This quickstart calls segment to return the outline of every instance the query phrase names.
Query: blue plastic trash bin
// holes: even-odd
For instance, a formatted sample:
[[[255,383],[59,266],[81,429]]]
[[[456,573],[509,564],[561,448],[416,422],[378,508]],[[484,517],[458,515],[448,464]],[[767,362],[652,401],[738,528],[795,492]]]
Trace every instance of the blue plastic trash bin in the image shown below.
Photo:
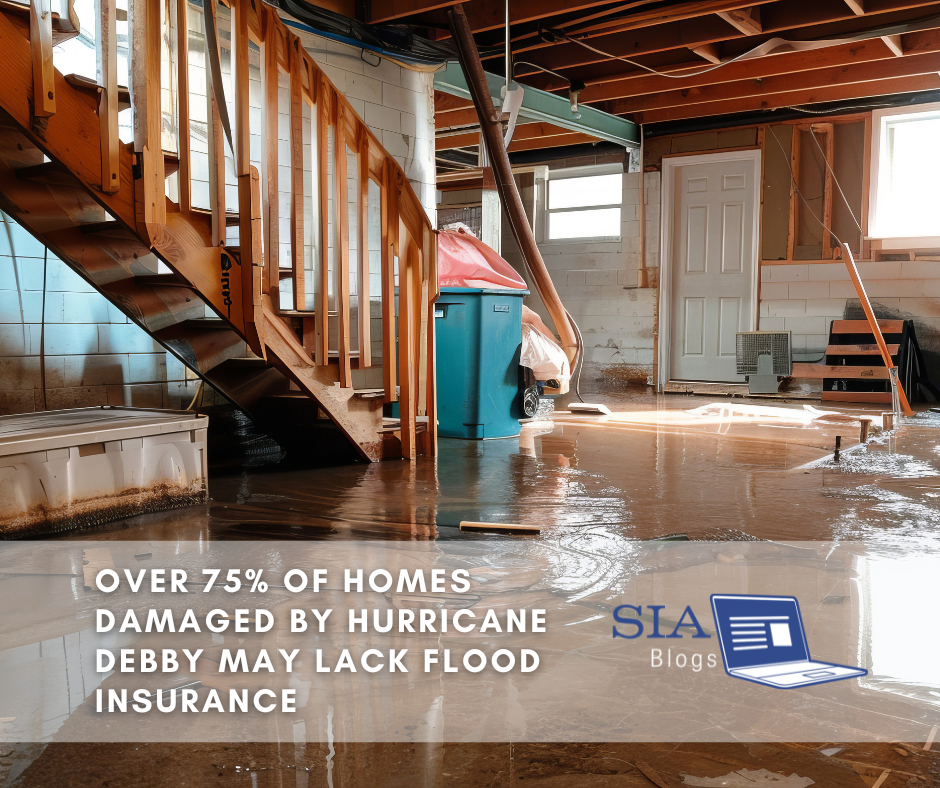
[[[520,432],[519,420],[522,416],[519,369],[521,344],[522,300],[528,290],[457,288],[443,288],[435,305],[438,432],[439,436],[469,439],[500,438],[518,436]]]

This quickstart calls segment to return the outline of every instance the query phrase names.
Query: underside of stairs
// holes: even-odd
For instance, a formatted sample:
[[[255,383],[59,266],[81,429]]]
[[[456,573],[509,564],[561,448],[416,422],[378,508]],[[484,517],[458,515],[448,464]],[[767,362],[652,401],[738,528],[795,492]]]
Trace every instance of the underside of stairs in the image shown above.
[[[104,91],[54,71],[42,76],[36,64],[39,47],[27,16],[0,9],[0,37],[7,73],[0,87],[0,207],[176,357],[259,423],[274,439],[295,450],[317,452],[324,431],[339,429],[365,461],[435,452],[435,440],[415,428],[433,412],[433,349],[427,328],[435,296],[434,233],[403,174],[270,9],[233,3],[237,56],[248,37],[270,36],[273,68],[287,64],[294,87],[326,105],[320,116],[365,152],[365,180],[383,178],[383,289],[389,302],[383,316],[383,390],[356,391],[358,354],[349,341],[348,269],[324,270],[316,275],[338,282],[332,344],[326,299],[310,311],[280,310],[278,280],[298,269],[268,265],[261,247],[278,248],[277,219],[264,195],[277,192],[277,173],[261,179],[257,169],[240,160],[238,214],[226,213],[224,203],[203,212],[165,198],[167,173],[188,173],[188,149],[166,152],[158,162],[147,144],[116,142],[116,122],[106,129]],[[149,78],[130,88],[136,114],[159,103],[159,86]],[[383,408],[401,388],[403,417],[398,431],[383,428]],[[247,112],[237,113],[231,134],[237,159],[250,132]],[[138,65],[152,76],[160,61],[144,50]],[[237,223],[241,246],[226,246],[224,227]],[[54,111],[37,110],[39,89],[54,97]],[[335,250],[336,266],[348,259],[348,234],[339,233],[345,247]],[[318,222],[326,201],[295,221]],[[113,169],[117,188],[102,189],[109,163]],[[162,51],[152,29],[142,39]],[[315,152],[325,169],[326,150]],[[237,88],[248,75],[233,79]],[[118,102],[127,97],[114,89]]]

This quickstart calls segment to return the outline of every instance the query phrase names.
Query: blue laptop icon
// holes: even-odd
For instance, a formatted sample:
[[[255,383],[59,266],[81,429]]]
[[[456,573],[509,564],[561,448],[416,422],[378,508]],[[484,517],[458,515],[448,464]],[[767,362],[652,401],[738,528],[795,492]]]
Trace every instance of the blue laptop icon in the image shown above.
[[[808,647],[796,597],[731,595],[711,595],[711,602],[726,671],[730,676],[779,688],[795,688],[866,675],[865,669],[810,660]]]

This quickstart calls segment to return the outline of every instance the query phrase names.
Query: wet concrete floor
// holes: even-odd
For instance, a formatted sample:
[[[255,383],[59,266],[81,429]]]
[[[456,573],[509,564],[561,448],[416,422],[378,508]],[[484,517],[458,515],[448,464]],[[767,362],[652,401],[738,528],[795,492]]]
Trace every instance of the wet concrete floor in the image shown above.
[[[808,422],[722,413],[729,404],[689,395],[610,403],[615,415],[605,418],[556,414],[554,421],[525,424],[519,438],[478,441],[441,439],[438,458],[312,469],[276,466],[210,473],[210,505],[136,517],[63,537],[107,539],[467,539],[457,528],[462,520],[543,525],[542,538],[570,541],[590,535],[617,540],[650,539],[681,532],[694,539],[840,540],[874,542],[906,540],[913,550],[940,540],[940,413],[925,411],[888,433],[876,434],[860,447],[858,417],[880,419],[877,411],[840,409],[852,419]],[[732,401],[743,406],[768,407],[768,401]],[[843,449],[837,462],[832,455],[838,436]],[[705,412],[689,417],[685,412],[705,407]],[[788,405],[797,414],[805,412],[800,404]]]
[[[143,516],[62,538],[129,539],[469,539],[457,526],[464,520],[544,525],[541,536],[571,550],[604,551],[615,541],[654,538],[680,533],[692,539],[826,540],[905,544],[913,555],[940,542],[940,415],[927,411],[860,447],[858,420],[815,420],[805,424],[778,418],[754,418],[707,408],[700,418],[687,417],[684,412],[718,402],[710,398],[636,396],[607,402],[616,414],[610,418],[557,415],[553,423],[526,424],[519,438],[475,442],[442,439],[438,459],[316,469],[263,467],[210,474],[210,505]],[[0,747],[0,786],[172,786],[545,786],[549,788],[620,786],[840,786],[894,788],[940,784],[940,756],[916,742],[869,745],[785,744],[361,744],[332,748],[319,744],[25,745]],[[866,418],[878,414],[871,408],[839,408],[842,413]],[[844,450],[838,462],[831,456],[838,435]],[[734,400],[736,404],[764,407],[781,403]],[[784,406],[801,411],[801,402]]]

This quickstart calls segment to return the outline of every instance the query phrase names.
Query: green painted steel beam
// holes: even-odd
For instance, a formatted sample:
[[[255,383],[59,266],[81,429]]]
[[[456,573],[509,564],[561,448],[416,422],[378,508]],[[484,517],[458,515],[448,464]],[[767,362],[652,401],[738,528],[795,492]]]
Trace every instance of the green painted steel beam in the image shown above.
[[[578,111],[581,117],[577,118],[571,111],[570,102],[566,97],[529,87],[524,85],[524,94],[519,116],[528,120],[550,123],[557,126],[596,137],[629,148],[638,148],[640,144],[640,134],[638,125],[623,118],[606,113],[588,106],[579,106]],[[449,61],[445,69],[435,73],[434,88],[444,93],[467,99],[471,97],[459,63],[455,61]],[[501,105],[501,91],[505,83],[504,78],[487,72],[488,87],[496,107]]]

